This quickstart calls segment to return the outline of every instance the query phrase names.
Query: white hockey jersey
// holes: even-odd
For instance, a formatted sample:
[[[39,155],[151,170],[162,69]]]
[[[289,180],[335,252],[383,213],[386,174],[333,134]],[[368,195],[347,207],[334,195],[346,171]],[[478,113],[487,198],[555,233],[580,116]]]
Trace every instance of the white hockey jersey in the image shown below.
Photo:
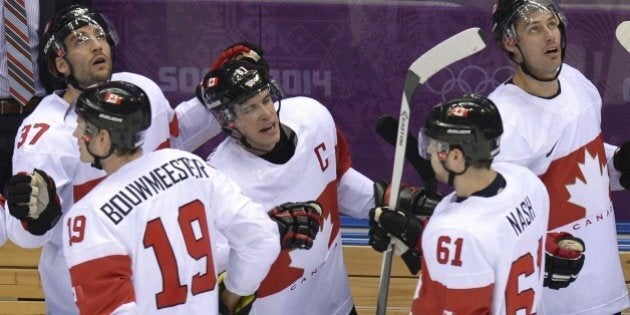
[[[76,115],[73,110],[58,93],[63,93],[58,91],[44,98],[30,115],[26,117],[18,131],[15,143],[13,159],[13,173],[24,172],[32,172],[34,168],[41,169],[54,179],[62,202],[62,213],[67,212],[72,205],[103,179],[106,174],[80,161],[77,139],[72,136],[77,124]],[[7,227],[10,239],[21,247],[32,248],[44,246],[38,267],[46,299],[47,313],[58,314],[77,314],[77,309],[73,302],[68,272],[62,251],[61,234],[62,227],[58,224],[43,236],[34,236],[26,231],[19,220],[12,217],[7,219]],[[114,73],[111,80],[128,81],[142,88],[148,96],[152,109],[152,123],[145,135],[143,150],[147,152],[170,146],[170,139],[177,135],[177,122],[174,118],[174,112],[158,86],[151,80],[143,76],[131,73]]]
[[[541,297],[544,269],[544,244],[548,222],[549,200],[544,185],[532,172],[520,166],[504,163],[494,163],[493,168],[505,178],[506,187],[496,195],[491,197],[472,196],[460,202],[455,201],[455,192],[445,197],[437,206],[422,235],[422,275],[419,293],[412,306],[412,314],[427,315],[458,314],[536,314]]]
[[[241,186],[245,194],[263,205],[266,210],[285,202],[316,200],[323,206],[323,224],[310,250],[283,250],[258,291],[258,297],[250,314],[262,315],[271,314],[304,314],[348,315],[353,306],[343,259],[340,237],[340,209],[348,209],[346,213],[365,218],[373,202],[373,190],[371,181],[350,168],[349,148],[342,134],[338,131],[328,109],[312,98],[296,97],[282,100],[280,121],[296,133],[297,143],[294,155],[289,161],[281,165],[271,163],[245,150],[232,138],[225,139],[208,158],[209,164],[224,172]]]
[[[228,238],[231,248],[226,285],[232,292],[249,295],[256,290],[280,251],[279,238],[277,224],[266,215],[261,206],[242,194],[238,185],[194,154],[172,149],[166,149],[149,153],[125,165],[105,179],[71,208],[64,218],[63,227],[64,250],[79,308],[82,314],[210,314],[218,314],[218,293],[216,268],[213,256],[215,245],[214,239],[217,229]]]
[[[512,162],[527,167],[539,176],[547,187],[551,202],[548,231],[565,231],[585,241],[585,264],[576,281],[566,288],[559,290],[545,289],[541,314],[613,314],[630,306],[628,295],[618,254],[616,228],[613,206],[610,198],[608,160],[601,130],[601,98],[595,86],[577,70],[565,63],[559,76],[561,94],[549,99],[537,97],[527,93],[515,85],[508,83],[501,85],[489,96],[498,107],[502,117],[505,131],[501,139],[501,151],[495,160]]]

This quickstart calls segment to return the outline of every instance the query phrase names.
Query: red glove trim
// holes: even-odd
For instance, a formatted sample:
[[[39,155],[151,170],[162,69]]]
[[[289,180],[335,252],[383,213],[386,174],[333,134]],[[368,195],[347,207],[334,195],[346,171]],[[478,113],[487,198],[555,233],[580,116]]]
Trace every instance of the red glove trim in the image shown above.
[[[583,253],[575,250],[565,249],[558,246],[558,242],[564,239],[570,239],[574,238],[570,233],[564,232],[554,232],[547,234],[545,248],[548,253],[555,256],[564,258],[573,259],[577,258]]]

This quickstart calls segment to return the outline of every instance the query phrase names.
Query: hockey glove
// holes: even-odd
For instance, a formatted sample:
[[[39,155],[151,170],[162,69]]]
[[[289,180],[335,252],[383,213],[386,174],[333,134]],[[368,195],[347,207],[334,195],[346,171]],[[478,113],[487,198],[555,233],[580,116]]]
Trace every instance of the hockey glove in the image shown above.
[[[561,232],[559,233],[548,233],[546,239],[544,286],[557,290],[569,286],[577,277],[584,264],[585,258],[584,252],[585,248],[584,242],[581,239],[574,237],[569,233]]]
[[[406,265],[412,274],[417,274],[420,269],[421,247],[420,240],[424,225],[422,221],[414,215],[400,211],[391,210],[386,207],[377,207],[370,210],[370,219],[378,224],[384,233],[391,239],[391,243],[386,244],[383,250],[372,245],[372,234],[370,237],[371,244],[374,249],[381,252],[387,248],[388,244],[394,245],[394,254],[400,255]],[[384,237],[381,235],[375,235],[375,237]],[[384,242],[379,242],[378,245],[384,244]]]
[[[370,221],[369,225],[370,227],[368,233],[370,246],[375,250],[379,252],[383,252],[388,249],[391,239],[388,234],[373,218],[372,211],[370,213]],[[383,181],[378,181],[373,184],[374,193],[375,207],[385,206],[389,203],[390,185]]]
[[[21,220],[26,229],[32,234],[37,235],[44,235],[48,230],[52,229],[61,216],[61,208],[59,199],[57,195],[54,180],[43,171],[35,169],[32,174],[20,173],[12,176],[9,182],[7,201],[11,215]]]
[[[254,302],[257,298],[256,292],[250,295],[246,296],[241,296],[234,306],[234,311],[230,313],[230,308],[221,297],[227,296],[224,282],[227,272],[220,273],[218,278],[219,290],[220,297],[219,300],[219,315],[246,315],[250,313],[252,307]]]
[[[620,179],[620,183],[626,190],[630,190],[630,141],[623,143],[615,153],[613,157],[613,164],[616,169],[621,173]]]
[[[280,235],[282,249],[310,249],[317,234],[322,224],[322,209],[320,204],[315,201],[292,203],[290,202],[277,206],[268,212],[270,218],[278,224]]]
[[[443,196],[440,193],[435,196],[429,196],[423,188],[405,185],[403,184],[400,188],[398,196],[397,209],[401,211],[419,216],[427,217],[432,215],[433,211]],[[375,206],[377,207],[389,204],[391,185],[384,182],[384,181],[374,182],[374,190]]]

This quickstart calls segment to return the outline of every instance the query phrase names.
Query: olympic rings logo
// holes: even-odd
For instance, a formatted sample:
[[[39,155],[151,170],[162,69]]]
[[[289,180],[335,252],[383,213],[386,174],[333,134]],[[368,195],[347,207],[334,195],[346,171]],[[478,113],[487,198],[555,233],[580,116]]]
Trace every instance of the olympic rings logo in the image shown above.
[[[443,74],[440,74],[439,78],[447,77],[447,80],[429,80],[425,86],[427,90],[439,96],[443,101],[454,95],[459,95],[469,93],[487,95],[495,89],[499,85],[507,80],[513,73],[513,67],[509,66],[503,66],[496,68],[492,71],[477,65],[468,65],[456,73],[449,67],[445,69]]]

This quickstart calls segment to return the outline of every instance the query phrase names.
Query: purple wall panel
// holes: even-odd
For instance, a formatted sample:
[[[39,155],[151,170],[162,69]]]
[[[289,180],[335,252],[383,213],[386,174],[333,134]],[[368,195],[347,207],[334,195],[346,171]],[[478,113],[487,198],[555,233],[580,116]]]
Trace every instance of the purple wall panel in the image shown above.
[[[398,115],[405,71],[413,60],[447,37],[469,27],[481,27],[488,35],[489,47],[472,57],[457,63],[438,73],[417,91],[412,106],[411,131],[416,135],[427,110],[438,102],[469,92],[487,94],[511,74],[511,63],[496,46],[490,35],[490,11],[477,7],[434,7],[415,4],[405,5],[353,4],[224,1],[134,1],[99,0],[94,3],[115,22],[121,37],[121,44],[117,51],[116,68],[143,74],[155,80],[174,105],[191,97],[197,84],[216,55],[229,44],[244,40],[262,44],[273,73],[287,95],[306,95],[316,98],[329,108],[350,144],[355,168],[374,179],[390,179],[394,149],[379,138],[374,129],[375,120],[382,114]],[[567,9],[569,42],[566,61],[580,69],[597,85],[603,97],[603,128],[607,142],[617,144],[630,139],[628,124],[630,117],[630,56],[614,39],[614,30],[621,21],[630,20],[630,10],[603,10]],[[614,193],[618,217],[630,222],[630,193]],[[411,183],[419,183],[415,174],[409,166],[404,179]],[[204,157],[214,145],[214,141],[198,152]]]

